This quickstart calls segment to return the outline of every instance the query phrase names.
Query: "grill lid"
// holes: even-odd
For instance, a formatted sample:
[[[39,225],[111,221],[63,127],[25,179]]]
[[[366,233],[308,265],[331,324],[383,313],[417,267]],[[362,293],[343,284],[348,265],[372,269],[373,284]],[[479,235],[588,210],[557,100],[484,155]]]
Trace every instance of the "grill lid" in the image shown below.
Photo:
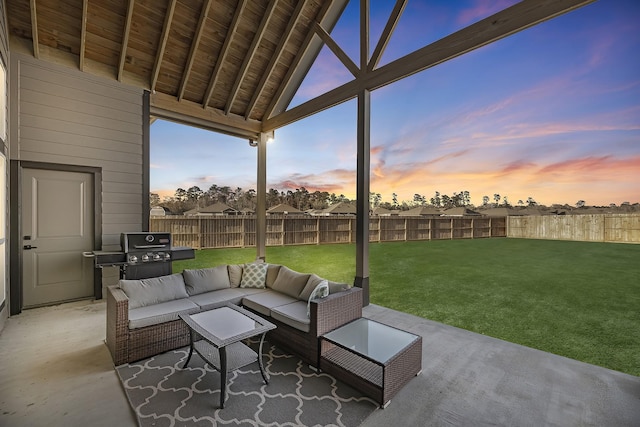
[[[159,232],[135,232],[131,233],[121,233],[121,245],[124,252],[127,253],[144,250],[145,251],[166,251],[171,250],[171,233]]]

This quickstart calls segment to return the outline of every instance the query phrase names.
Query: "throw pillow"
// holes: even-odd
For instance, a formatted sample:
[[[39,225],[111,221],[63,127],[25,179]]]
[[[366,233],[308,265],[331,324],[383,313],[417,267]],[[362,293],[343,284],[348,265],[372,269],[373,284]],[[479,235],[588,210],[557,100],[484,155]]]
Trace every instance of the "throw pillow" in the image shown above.
[[[119,285],[129,299],[129,309],[137,308],[183,298],[188,298],[183,277],[181,273],[177,273],[171,275],[139,280],[120,280]]]
[[[308,280],[310,275],[294,271],[285,266],[281,266],[277,276],[271,287],[273,290],[298,299],[299,294],[304,288]]]
[[[267,269],[268,264],[264,263],[254,263],[250,264],[245,264],[243,269],[242,278],[240,286],[242,288],[265,288]]]
[[[310,318],[310,303],[313,299],[320,298],[326,298],[329,294],[329,286],[327,280],[322,280],[316,287],[312,292],[308,300],[307,305],[307,317]]]
[[[320,277],[315,274],[311,274],[308,281],[299,296],[297,296],[298,300],[307,301],[313,291],[324,279]],[[342,283],[335,282],[331,281],[327,281],[329,288],[329,294],[332,294],[343,291],[349,288],[349,285]]]
[[[196,295],[202,293],[221,289],[230,288],[230,284],[228,270],[226,265],[222,265],[217,267],[188,270],[184,270],[183,274],[187,292],[190,295]]]

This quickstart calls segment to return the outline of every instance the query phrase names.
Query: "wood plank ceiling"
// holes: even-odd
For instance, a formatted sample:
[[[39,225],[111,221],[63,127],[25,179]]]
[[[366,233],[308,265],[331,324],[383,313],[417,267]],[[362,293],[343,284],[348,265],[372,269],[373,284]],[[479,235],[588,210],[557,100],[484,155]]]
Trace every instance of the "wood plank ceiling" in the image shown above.
[[[330,32],[348,0],[29,0],[9,0],[6,5],[12,49],[17,42],[29,50],[36,58],[65,64],[93,74],[104,76],[151,91],[151,113],[231,134],[255,139],[262,128],[262,121],[286,108],[321,47],[320,41],[312,38],[317,22]]]
[[[361,56],[359,65],[353,62],[331,38],[330,33],[349,0],[6,0],[11,49],[149,90],[152,115],[251,139],[258,139],[260,132],[268,132],[355,97],[362,89],[373,90],[587,4],[595,0],[525,0],[379,68],[378,61],[408,0],[397,0],[386,27],[372,54],[368,55],[368,19],[361,18]],[[324,43],[328,46],[355,78],[351,81],[288,111],[289,104]]]

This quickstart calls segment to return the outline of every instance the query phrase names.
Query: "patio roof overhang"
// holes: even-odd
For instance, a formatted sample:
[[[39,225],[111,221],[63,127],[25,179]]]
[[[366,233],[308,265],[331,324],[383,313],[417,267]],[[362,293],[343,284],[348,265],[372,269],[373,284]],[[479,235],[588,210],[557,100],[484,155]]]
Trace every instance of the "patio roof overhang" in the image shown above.
[[[351,99],[358,98],[357,167],[356,276],[354,284],[364,288],[365,306],[368,302],[368,250],[370,119],[370,92],[589,3],[596,0],[524,0],[405,56],[382,66],[378,65],[408,0],[397,0],[373,52],[369,50],[369,0],[360,0],[360,56],[355,63],[330,36],[331,32],[349,0],[11,0],[6,3],[11,48],[43,60],[57,63],[150,91],[150,115],[256,141],[257,151],[257,258],[264,259],[266,236],[266,141],[269,134],[279,128]],[[324,44],[328,46],[353,76],[353,80],[294,108],[286,110]]]
[[[267,133],[342,102],[355,98],[361,89],[374,90],[539,23],[587,4],[595,0],[525,0],[381,67],[377,66],[407,1],[398,0],[389,20],[373,52],[355,64],[331,38],[330,34],[349,0],[92,0],[13,0],[6,3],[12,49],[18,47],[39,59],[64,65],[150,91],[151,115],[257,141],[260,132]],[[354,76],[353,80],[297,107],[286,110],[324,44],[328,45]],[[362,43],[368,45],[368,27],[361,29]],[[361,10],[368,10],[368,0],[362,0]]]
[[[152,116],[181,122],[244,138],[256,140],[263,129],[263,121],[285,110],[321,48],[322,41],[314,35],[316,23],[330,32],[349,0],[312,1],[272,0],[36,0],[13,0],[6,3],[12,49],[19,41],[26,52],[39,59],[61,64],[147,90],[151,93],[150,104]]]

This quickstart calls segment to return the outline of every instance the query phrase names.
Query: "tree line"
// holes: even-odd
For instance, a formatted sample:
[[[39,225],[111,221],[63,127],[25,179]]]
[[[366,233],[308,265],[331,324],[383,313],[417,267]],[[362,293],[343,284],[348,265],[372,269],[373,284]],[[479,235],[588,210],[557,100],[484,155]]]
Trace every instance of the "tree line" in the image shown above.
[[[150,193],[150,205],[164,207],[173,214],[180,214],[198,207],[203,208],[219,202],[239,211],[246,210],[255,211],[257,200],[256,189],[245,190],[239,187],[235,188],[213,184],[206,192],[196,185],[188,189],[178,188],[172,196],[161,198],[157,193]],[[330,206],[340,202],[353,202],[342,194],[338,195],[324,191],[309,192],[306,188],[301,187],[294,190],[280,191],[276,189],[269,189],[266,195],[266,201],[267,209],[280,204],[286,204],[302,211],[326,209]],[[380,193],[370,192],[369,201],[372,209],[380,207],[391,210],[407,210],[420,206],[430,206],[447,209],[457,207],[474,207],[471,203],[470,191],[464,190],[448,195],[436,191],[433,197],[428,198],[416,193],[411,201],[398,201],[397,193],[392,193],[392,201],[383,201]],[[492,199],[488,196],[483,196],[482,207],[512,207],[507,197],[496,193]],[[518,200],[518,206],[535,206],[539,204],[530,196],[526,201]],[[580,203],[584,206],[584,201],[579,201],[576,205]]]

